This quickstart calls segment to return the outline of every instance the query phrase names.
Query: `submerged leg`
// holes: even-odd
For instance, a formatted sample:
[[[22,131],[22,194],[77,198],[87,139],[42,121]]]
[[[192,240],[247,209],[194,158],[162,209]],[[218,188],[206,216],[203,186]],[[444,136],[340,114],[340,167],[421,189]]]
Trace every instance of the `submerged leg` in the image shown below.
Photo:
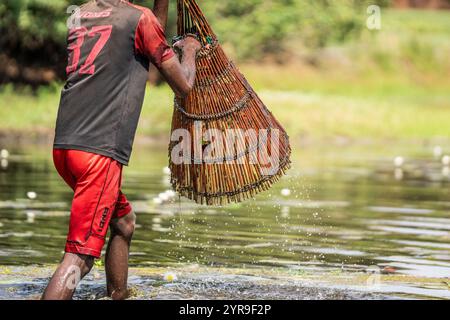
[[[71,300],[78,284],[90,271],[92,269],[94,262],[94,257],[83,255],[67,253],[64,256],[62,261],[52,277],[42,297],[42,300]]]
[[[120,219],[111,220],[110,226],[111,228],[111,234],[106,253],[105,265],[107,284],[108,296],[115,300],[122,300],[128,297],[127,281],[128,279],[128,268],[129,250],[132,238],[135,228],[136,215],[133,212]]]

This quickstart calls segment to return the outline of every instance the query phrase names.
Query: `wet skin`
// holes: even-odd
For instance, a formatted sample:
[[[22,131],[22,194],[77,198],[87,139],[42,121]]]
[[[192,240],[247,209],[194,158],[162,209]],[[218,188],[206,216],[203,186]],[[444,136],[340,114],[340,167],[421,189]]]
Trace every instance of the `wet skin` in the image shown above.
[[[105,266],[107,277],[107,285],[108,295],[114,299],[126,299],[128,294],[127,289],[128,267],[129,248],[134,230],[135,220],[135,215],[133,213],[121,219],[111,222],[111,237],[107,248]],[[194,37],[188,37],[174,44],[175,48],[181,53],[182,57],[180,62],[178,57],[174,57],[162,63],[159,69],[176,95],[184,97],[192,90],[194,84],[196,72],[196,63],[195,59],[197,52],[201,49],[201,45]],[[42,297],[45,300],[66,300],[71,299],[80,280],[84,278],[90,271],[94,263],[94,258],[88,256],[66,253],[61,263],[52,278]],[[168,0],[155,0],[154,9],[154,13],[164,28],[167,22]]]
[[[120,219],[112,220],[110,225],[111,233],[106,253],[105,265],[108,296],[115,300],[122,300],[128,298],[128,291],[127,287],[129,250],[132,238],[135,228],[136,217],[134,213],[130,214]],[[54,274],[47,287],[42,297],[42,300],[71,300],[78,284],[92,269],[94,262],[94,258],[90,256],[66,253],[61,263]]]
[[[115,300],[122,300],[128,297],[127,281],[128,279],[128,270],[129,250],[132,238],[135,228],[136,217],[134,213],[132,213],[122,218],[111,221],[111,234],[106,253],[105,266],[107,282],[107,288],[108,296]]]
[[[71,300],[75,291],[76,287],[81,280],[89,273],[93,266],[94,262],[94,258],[88,256],[69,253],[66,253],[63,258],[61,263],[56,270],[42,296],[41,300]]]

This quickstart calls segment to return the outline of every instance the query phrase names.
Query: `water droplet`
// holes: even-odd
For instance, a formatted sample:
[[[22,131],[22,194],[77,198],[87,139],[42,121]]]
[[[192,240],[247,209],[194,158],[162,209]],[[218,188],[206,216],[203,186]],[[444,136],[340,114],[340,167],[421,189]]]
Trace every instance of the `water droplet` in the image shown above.
[[[403,180],[404,176],[404,173],[402,169],[398,168],[396,169],[395,170],[395,178],[398,182],[399,181]]]
[[[9,164],[8,160],[6,159],[1,159],[0,161],[0,165],[2,169],[7,169]]]
[[[166,196],[170,199],[172,199],[176,197],[176,193],[172,190],[167,190],[165,193]]]
[[[289,197],[291,194],[291,190],[286,188],[281,190],[281,195],[285,197]]]
[[[405,161],[403,157],[399,156],[395,158],[394,161],[394,165],[397,167],[401,167],[403,166]]]
[[[0,158],[1,158],[5,159],[9,157],[10,154],[8,150],[4,149],[3,148],[0,152]]]
[[[37,193],[32,191],[28,192],[27,193],[27,197],[32,200],[36,199],[37,197]]]
[[[450,156],[446,155],[442,157],[442,164],[445,166],[449,166],[450,164]]]
[[[169,200],[169,196],[165,193],[161,193],[158,195],[159,199],[161,199],[162,202],[165,202]]]
[[[281,212],[282,219],[283,218],[288,218],[290,213],[290,207],[286,206],[283,206]]]
[[[34,223],[36,215],[35,212],[31,211],[26,211],[27,219],[27,223]]]
[[[155,217],[152,219],[153,223],[157,224],[161,224],[162,223],[162,219],[159,217]]]
[[[435,146],[433,150],[433,153],[436,158],[440,158],[442,155],[443,151],[441,146]]]

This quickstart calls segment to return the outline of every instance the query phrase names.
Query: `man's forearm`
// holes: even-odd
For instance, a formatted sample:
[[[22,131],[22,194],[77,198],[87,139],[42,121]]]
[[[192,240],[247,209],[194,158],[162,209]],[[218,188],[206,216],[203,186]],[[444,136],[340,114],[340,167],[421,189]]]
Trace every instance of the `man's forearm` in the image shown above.
[[[176,57],[163,62],[161,68],[159,69],[177,96],[182,97],[186,97],[194,86],[196,74],[196,49],[185,49],[180,63]]]
[[[182,60],[181,61],[181,65],[184,71],[185,76],[188,83],[188,85],[191,89],[194,86],[196,74],[196,51],[194,50],[186,50],[183,54]]]
[[[201,44],[193,37],[187,37],[174,44],[174,47],[179,53],[178,57],[173,57],[163,62],[159,69],[177,96],[186,97],[193,88],[194,86],[196,74],[196,57],[197,53],[201,48]],[[181,55],[181,61],[178,61]]]
[[[167,25],[168,16],[169,0],[155,0],[154,3],[153,11],[155,15],[159,21],[162,26],[163,30],[165,30]]]

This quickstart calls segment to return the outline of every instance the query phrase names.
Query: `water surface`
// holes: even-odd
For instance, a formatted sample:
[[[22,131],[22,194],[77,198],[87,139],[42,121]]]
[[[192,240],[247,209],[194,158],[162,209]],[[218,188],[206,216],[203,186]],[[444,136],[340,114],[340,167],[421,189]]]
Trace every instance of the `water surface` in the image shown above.
[[[297,148],[293,156],[293,168],[286,177],[271,190],[248,202],[222,207],[201,207],[179,197],[162,203],[154,200],[161,193],[169,189],[168,178],[163,169],[167,164],[167,151],[162,148],[143,146],[136,148],[130,167],[125,170],[124,191],[132,202],[138,216],[138,226],[132,248],[131,265],[142,270],[162,270],[156,274],[135,274],[134,282],[137,288],[148,288],[143,297],[151,298],[156,286],[169,290],[159,298],[176,297],[198,298],[220,288],[224,298],[229,286],[231,298],[249,284],[254,287],[246,290],[248,299],[258,298],[257,292],[267,292],[266,298],[348,298],[361,299],[370,297],[419,298],[449,298],[448,280],[450,276],[450,172],[433,153],[433,146],[408,143],[395,144]],[[50,147],[32,148],[12,148],[7,160],[2,160],[0,171],[0,265],[13,268],[0,284],[0,297],[8,297],[8,292],[16,292],[12,297],[22,298],[36,293],[51,272],[51,268],[42,268],[42,278],[34,279],[20,268],[30,271],[37,266],[56,264],[61,257],[67,230],[72,192],[56,174],[50,156]],[[173,284],[159,283],[163,269],[185,274],[183,280]],[[92,278],[86,282],[85,298],[99,286]],[[271,279],[263,290],[257,280],[262,271]],[[374,274],[376,284],[367,291],[367,278]],[[393,160],[399,156],[404,157],[404,165],[396,167]],[[21,281],[14,281],[14,272]],[[17,290],[5,290],[14,285]],[[204,279],[212,279],[207,286]]]

